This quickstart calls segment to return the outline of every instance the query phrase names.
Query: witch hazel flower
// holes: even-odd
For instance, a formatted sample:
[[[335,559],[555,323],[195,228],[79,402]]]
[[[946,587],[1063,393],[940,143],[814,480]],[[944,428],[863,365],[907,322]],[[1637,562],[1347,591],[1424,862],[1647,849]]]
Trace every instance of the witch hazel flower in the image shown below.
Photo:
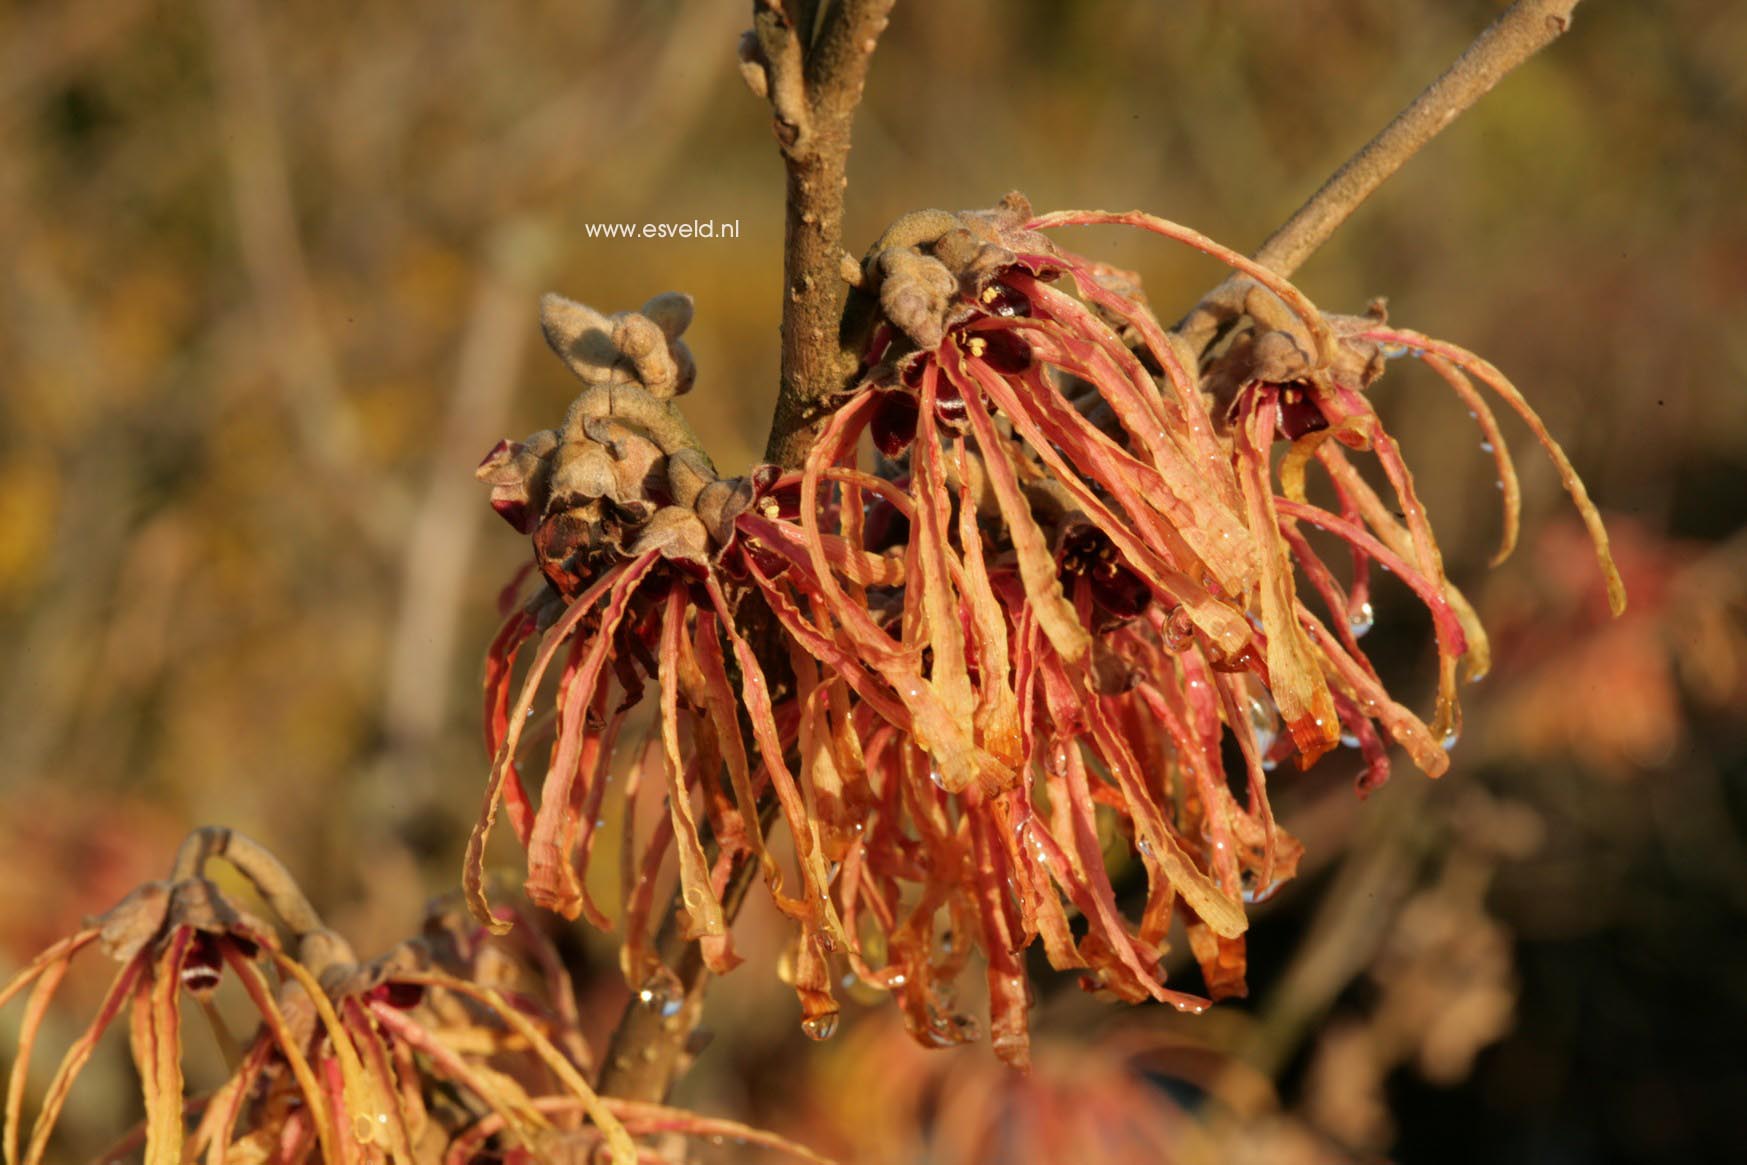
[[[808,1023],[825,1024],[837,1009],[826,980],[826,952],[841,945],[841,926],[825,888],[829,879],[811,807],[786,759],[795,739],[796,718],[735,621],[749,549],[739,536],[738,519],[757,505],[773,507],[778,474],[767,466],[741,478],[721,479],[671,401],[693,383],[692,361],[679,338],[691,316],[690,298],[672,293],[654,298],[638,312],[609,317],[556,295],[545,299],[542,322],[549,342],[585,385],[559,428],[495,447],[478,468],[499,514],[530,538],[544,586],[508,616],[487,657],[485,735],[494,762],[482,813],[469,845],[464,882],[475,917],[499,930],[484,893],[484,848],[501,803],[528,856],[527,894],[539,905],[610,930],[614,923],[590,894],[584,877],[599,833],[610,765],[630,711],[649,695],[657,708],[656,728],[626,784],[627,803],[664,796],[668,812],[651,835],[620,847],[629,864],[620,916],[623,970],[635,989],[668,976],[651,952],[650,918],[657,875],[671,850],[682,883],[688,937],[700,940],[709,967],[720,972],[737,964],[721,899],[732,872],[741,861],[757,860],[778,905],[799,923],[805,937],[797,988]],[[551,752],[537,806],[522,781],[518,753],[545,676],[557,672]],[[797,877],[787,881],[766,845],[758,802],[772,790],[795,842]],[[511,685],[518,656],[535,644],[512,708]],[[757,764],[740,731],[741,706],[751,719]]]
[[[1520,414],[1554,459],[1590,529],[1617,608],[1624,598],[1599,519],[1557,443],[1498,370],[1462,349],[1390,326],[1379,307],[1358,318],[1325,314],[1282,277],[1189,229],[1140,212],[1034,214],[1016,194],[987,212],[909,214],[888,229],[853,275],[864,302],[878,305],[857,385],[831,408],[801,470],[719,481],[643,380],[624,338],[649,329],[588,312],[586,345],[547,317],[547,334],[588,386],[559,431],[495,450],[482,468],[500,511],[528,534],[547,587],[508,621],[487,663],[487,738],[496,755],[486,826],[500,788],[526,846],[535,900],[606,923],[579,879],[623,712],[650,686],[659,692],[658,734],[628,789],[665,788],[670,814],[639,852],[623,915],[630,928],[646,925],[645,887],[673,847],[693,932],[716,968],[733,963],[718,895],[732,861],[756,852],[778,901],[802,926],[799,988],[810,1033],[829,1032],[831,967],[896,996],[912,1034],[927,1044],[960,1043],[979,1029],[953,1002],[973,955],[985,969],[995,1051],[1025,1065],[1030,992],[1022,954],[1034,942],[1091,990],[1200,1011],[1208,999],[1165,986],[1161,965],[1172,920],[1182,916],[1209,997],[1244,993],[1246,909],[1292,877],[1301,851],[1269,809],[1267,772],[1288,759],[1305,769],[1346,740],[1361,750],[1361,793],[1387,779],[1391,742],[1431,777],[1445,772],[1460,725],[1458,671],[1485,672],[1488,642],[1467,601],[1449,581],[1409,469],[1366,397],[1396,355],[1419,354],[1469,405],[1499,459],[1508,554],[1518,524],[1515,474],[1478,381]],[[1043,231],[1092,223],[1130,225],[1215,255],[1243,276],[1224,334],[1206,355],[1157,323],[1133,275],[1061,249]],[[1373,568],[1392,570],[1431,612],[1440,661],[1436,703],[1424,718],[1385,691],[1359,642],[1372,621]],[[536,812],[515,770],[518,739],[544,672],[564,649],[552,757]],[[796,845],[802,895],[789,899],[754,818],[764,789],[773,789]],[[1137,918],[1123,913],[1099,824],[1117,819],[1148,887]],[[509,672],[517,650],[544,631],[515,708],[508,709]],[[564,466],[608,464],[584,490],[554,488]],[[1329,480],[1336,506],[1314,505],[1305,487],[1312,464]],[[693,535],[653,545],[649,530],[664,511]],[[1306,533],[1314,528],[1344,547],[1342,561],[1325,563]],[[745,750],[734,710],[743,692],[758,759]],[[1243,759],[1240,797],[1223,771],[1228,742]],[[627,973],[641,973],[647,942],[627,938]],[[1356,464],[1373,454],[1388,489],[1373,489]],[[755,652],[736,615],[762,629]]]
[[[227,1133],[248,1090],[235,1080],[208,1098],[185,1099],[180,1020],[185,993],[204,1007],[227,974],[235,977],[262,1022],[243,1060],[251,1080],[269,1073],[277,1085],[269,1090],[277,1111],[274,1138],[284,1160],[305,1160],[318,1150],[324,1160],[341,1160],[356,1125],[373,1124],[392,1102],[360,1077],[350,1077],[342,1090],[324,1084],[324,1065],[344,1043],[316,1048],[310,1002],[321,994],[304,962],[332,939],[282,866],[259,846],[227,830],[209,829],[193,833],[178,854],[169,880],[145,884],[76,934],[46,950],[0,991],[0,1006],[30,988],[8,1093],[3,1139],[6,1163],[42,1161],[75,1079],[88,1062],[98,1042],[124,1008],[128,1010],[131,1051],[141,1082],[145,1119],[127,1142],[141,1148],[147,1165],[175,1163],[208,1149],[216,1127]],[[75,956],[94,945],[121,965],[89,1026],[67,1049],[47,1088],[22,1157],[18,1152],[24,1091],[31,1057],[45,1015]],[[300,953],[287,954],[276,929],[233,904],[204,874],[205,863],[216,856],[224,858],[244,874],[299,938]],[[232,1160],[225,1151],[215,1150],[213,1160]],[[188,1118],[199,1114],[199,1123],[189,1132]]]
[[[804,1161],[827,1160],[771,1133],[695,1112],[603,1098],[589,1084],[597,1060],[582,1033],[573,987],[558,953],[533,925],[505,937],[475,922],[454,897],[433,903],[420,934],[368,963],[321,920],[283,866],[259,845],[229,830],[208,827],[188,837],[167,880],[144,885],[79,932],[55,944],[0,989],[0,1006],[26,998],[6,1093],[0,1148],[7,1165],[45,1161],[72,1087],[108,1028],[125,1012],[146,1116],[102,1158],[169,1165],[185,1162],[387,1165],[476,1161],[484,1154],[520,1162],[586,1158],[627,1165],[653,1158],[632,1138],[645,1134],[738,1138]],[[88,1028],[74,1039],[49,1081],[26,1141],[23,1120],[32,1053],[73,960],[93,946],[120,965]],[[182,1071],[182,1017],[189,998],[206,1011],[224,1046],[230,1074],[209,1091],[189,1090]],[[237,907],[207,876],[206,866],[221,858],[246,879],[279,919],[270,924]],[[211,1001],[226,980],[234,981],[260,1018],[254,1032],[232,1037]],[[506,920],[521,917],[516,907],[502,907]]]
[[[1305,768],[1347,738],[1362,749],[1361,792],[1385,780],[1391,740],[1432,777],[1445,771],[1460,722],[1457,663],[1485,672],[1487,643],[1469,604],[1449,582],[1409,469],[1364,396],[1396,353],[1422,352],[1471,406],[1499,456],[1510,534],[1518,496],[1493,416],[1468,377],[1490,386],[1524,418],[1552,455],[1587,521],[1617,602],[1623,601],[1600,522],[1564,456],[1518,393],[1489,365],[1460,349],[1389,327],[1383,316],[1325,316],[1286,280],[1191,230],[1142,213],[1068,212],[1037,217],[1013,196],[989,212],[916,214],[896,223],[863,263],[863,289],[877,294],[885,318],[870,344],[867,376],[827,423],[802,476],[803,555],[790,553],[815,598],[767,596],[798,640],[832,639],[844,680],[898,732],[874,789],[906,785],[863,843],[910,850],[922,799],[971,839],[969,860],[930,838],[906,875],[924,880],[924,911],[967,898],[989,961],[997,1048],[1022,1059],[1023,999],[1014,954],[1039,937],[1057,967],[1086,967],[1088,986],[1199,1007],[1161,985],[1158,960],[1173,911],[1182,914],[1211,995],[1242,993],[1244,904],[1267,896],[1292,874],[1300,848],[1272,820],[1265,772],[1289,757]],[[1204,361],[1150,315],[1133,276],[1060,249],[1038,232],[1078,224],[1125,224],[1175,239],[1222,259],[1249,278],[1244,319]],[[1358,641],[1372,621],[1368,574],[1375,564],[1395,572],[1432,612],[1441,677],[1434,713],[1424,720],[1385,691]],[[1150,889],[1138,923],[1120,917],[1096,842],[1095,811],[1102,804],[1127,822]],[[846,576],[824,553],[827,540],[904,558],[907,587],[871,589]],[[1310,463],[1323,466],[1339,499],[1338,513],[1309,503],[1303,481]],[[1303,531],[1329,532],[1351,552],[1344,573],[1321,561]],[[1245,761],[1247,796],[1231,796],[1220,756],[1228,735]],[[1393,496],[1379,496],[1355,470],[1354,455],[1374,453]],[[954,959],[898,972],[908,982],[944,981]],[[1071,941],[1064,905],[1087,919],[1085,937]],[[885,901],[907,901],[900,876],[885,878]]]

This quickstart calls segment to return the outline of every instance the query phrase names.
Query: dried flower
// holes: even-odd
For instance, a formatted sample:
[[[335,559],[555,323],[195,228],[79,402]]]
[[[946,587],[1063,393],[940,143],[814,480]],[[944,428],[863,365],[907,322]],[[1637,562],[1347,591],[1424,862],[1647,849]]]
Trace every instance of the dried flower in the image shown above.
[[[668,817],[632,860],[642,875],[626,877],[624,970],[634,987],[663,972],[648,950],[647,923],[655,875],[671,846],[677,855],[691,937],[701,939],[710,967],[722,971],[736,963],[720,897],[733,864],[755,854],[777,901],[804,928],[807,952],[798,984],[809,1020],[820,1022],[837,1010],[824,979],[826,950],[841,945],[840,927],[825,890],[828,879],[810,809],[784,758],[795,737],[792,717],[783,726],[759,657],[735,625],[736,601],[747,566],[736,520],[770,495],[777,475],[767,467],[741,479],[721,480],[665,398],[672,370],[635,345],[657,325],[644,313],[608,319],[569,301],[547,297],[547,337],[588,385],[559,430],[495,448],[479,469],[501,514],[533,538],[535,559],[548,585],[508,618],[488,655],[485,735],[495,760],[483,812],[469,847],[466,883],[476,917],[497,929],[483,894],[483,851],[501,797],[529,857],[527,891],[536,904],[611,926],[580,877],[593,849],[612,753],[629,711],[653,684],[658,699],[658,743],[629,781],[628,799],[651,787],[666,794]],[[553,751],[537,811],[522,784],[515,757],[542,680],[562,649]],[[801,894],[790,896],[764,841],[758,797],[773,788],[796,840]],[[670,345],[689,317],[689,300],[669,294],[643,308],[661,317]],[[515,659],[536,634],[541,637],[513,710],[508,694]],[[756,774],[746,752],[736,709],[745,704],[762,764]],[[717,853],[707,856],[693,799],[700,800]],[[731,799],[715,778],[727,767]],[[725,638],[739,676],[731,683]]]
[[[717,969],[733,964],[719,893],[734,861],[755,852],[779,904],[801,924],[798,988],[809,1033],[833,1027],[829,961],[897,995],[914,1036],[933,1045],[961,1042],[977,1027],[953,1007],[953,986],[975,948],[986,961],[995,1051],[1015,1066],[1027,1063],[1025,948],[1039,939],[1055,967],[1081,969],[1086,987],[1199,1011],[1206,1000],[1165,987],[1160,963],[1172,917],[1181,913],[1210,995],[1243,993],[1245,908],[1293,876],[1300,850],[1270,813],[1265,771],[1290,756],[1306,768],[1346,738],[1362,751],[1361,793],[1387,778],[1389,740],[1437,777],[1461,728],[1457,662],[1484,673],[1488,642],[1467,601],[1449,582],[1410,472],[1364,396],[1396,354],[1420,354],[1469,404],[1498,451],[1509,550],[1517,527],[1515,478],[1475,379],[1507,400],[1547,448],[1588,525],[1617,611],[1624,599],[1598,516],[1556,443],[1497,369],[1459,348],[1387,325],[1380,305],[1362,317],[1325,316],[1282,277],[1188,229],[1139,212],[1033,215],[1019,195],[984,213],[921,212],[896,222],[863,262],[859,285],[881,308],[858,386],[832,412],[800,473],[719,480],[659,394],[625,337],[652,329],[578,309],[590,331],[553,338],[588,384],[560,431],[496,448],[481,468],[501,512],[529,534],[548,588],[506,622],[487,663],[487,734],[495,769],[468,868],[473,887],[500,789],[528,853],[535,901],[608,924],[581,885],[609,753],[646,682],[659,689],[658,735],[626,792],[663,787],[670,815],[640,850],[624,913],[627,975],[649,974],[642,891],[673,846],[692,933]],[[1243,273],[1241,319],[1205,361],[1157,324],[1131,275],[1059,249],[1040,230],[1087,223],[1124,223],[1190,244]],[[1358,643],[1371,621],[1371,565],[1396,572],[1430,611],[1439,650],[1438,698],[1427,720],[1392,699]],[[515,769],[518,743],[542,677],[564,645],[553,757],[535,811]],[[1099,836],[1109,819],[1120,822],[1148,888],[1139,919],[1125,918]],[[757,823],[757,800],[772,788],[795,843],[802,895],[788,898]],[[1332,535],[1351,555],[1345,581],[1312,547],[1306,528]],[[545,630],[513,711],[507,696],[516,652]],[[1374,452],[1393,497],[1387,501],[1357,473],[1351,454]],[[1304,480],[1313,462],[1330,478],[1338,510],[1312,504]],[[1231,794],[1221,759],[1228,735],[1244,761],[1246,796]],[[741,696],[759,753],[754,769],[735,712]],[[757,645],[736,623],[737,614],[758,623]]]
[[[8,1086],[4,1136],[5,1161],[40,1162],[74,1081],[89,1059],[96,1044],[124,1007],[130,1008],[130,1037],[145,1104],[144,1160],[152,1165],[182,1161],[185,1135],[179,1011],[184,988],[204,1001],[218,985],[226,968],[235,974],[263,1019],[256,1057],[263,1062],[273,1054],[295,1080],[304,1135],[317,1137],[330,1160],[337,1126],[325,1096],[260,964],[284,960],[274,930],[235,906],[198,872],[198,846],[186,850],[171,880],[144,885],[74,935],[50,947],[0,991],[0,1006],[30,986],[15,1066]],[[122,964],[93,1020],[66,1052],[48,1088],[22,1159],[17,1152],[24,1088],[31,1053],[44,1016],[75,955],[94,944]]]
[[[589,1057],[567,1007],[569,986],[554,952],[534,945],[534,962],[557,979],[556,1011],[514,991],[507,953],[447,912],[436,914],[425,935],[373,964],[359,965],[344,940],[322,924],[282,867],[255,844],[225,830],[202,830],[185,844],[169,881],[148,883],[77,934],[54,945],[0,990],[0,1005],[30,988],[6,1104],[2,1146],[7,1164],[41,1162],[72,1085],[106,1028],[129,1006],[133,1059],[141,1077],[146,1119],[110,1156],[138,1144],[148,1165],[179,1162],[204,1154],[209,1161],[389,1161],[466,1160],[463,1150],[494,1134],[532,1153],[556,1136],[605,1143],[615,1165],[640,1159],[629,1132],[583,1078]],[[94,1020],[67,1051],[47,1090],[22,1158],[18,1152],[26,1073],[41,1023],[75,955],[94,943],[122,964]],[[227,1080],[208,1095],[184,1099],[179,1019],[184,989],[204,1004],[229,970],[261,1016],[260,1028],[243,1044]],[[222,855],[246,875],[295,935],[295,955],[282,947],[275,929],[235,907],[201,873],[205,860]]]

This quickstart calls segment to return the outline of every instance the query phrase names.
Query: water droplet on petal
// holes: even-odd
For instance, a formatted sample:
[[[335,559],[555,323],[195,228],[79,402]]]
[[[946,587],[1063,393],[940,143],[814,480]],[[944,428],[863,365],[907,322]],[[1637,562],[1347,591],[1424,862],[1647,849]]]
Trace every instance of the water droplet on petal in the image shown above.
[[[1194,626],[1191,616],[1181,605],[1173,608],[1166,621],[1164,629],[1165,644],[1171,651],[1180,653],[1188,648],[1193,639]]]
[[[1263,902],[1275,895],[1288,879],[1278,877],[1262,887],[1247,883],[1241,890],[1241,897],[1246,904],[1255,904]],[[1253,881],[1253,875],[1246,873],[1246,877]]]
[[[1348,618],[1349,628],[1355,637],[1362,637],[1374,627],[1375,617],[1374,607],[1369,600],[1365,600],[1349,612]]]
[[[1453,728],[1446,730],[1440,742],[1443,749],[1447,751],[1453,750],[1459,739],[1459,732]]]
[[[1489,454],[1495,451],[1494,445],[1489,441],[1484,441],[1480,443],[1480,449],[1484,452]]]
[[[1252,694],[1248,699],[1246,709],[1248,721],[1254,736],[1258,753],[1265,754],[1269,752],[1278,737],[1278,724],[1273,708]]]
[[[828,1040],[836,1033],[839,1021],[839,1013],[835,1011],[803,1019],[801,1026],[804,1033],[810,1038],[816,1041]]]

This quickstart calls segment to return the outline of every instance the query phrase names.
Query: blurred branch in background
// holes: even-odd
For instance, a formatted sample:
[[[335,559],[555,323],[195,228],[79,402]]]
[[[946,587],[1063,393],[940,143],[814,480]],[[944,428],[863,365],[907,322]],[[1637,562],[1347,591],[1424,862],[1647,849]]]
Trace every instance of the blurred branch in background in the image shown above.
[[[254,0],[206,0],[207,32],[241,253],[252,287],[257,341],[275,370],[285,409],[308,463],[309,485],[335,495],[334,512],[353,522],[377,555],[387,559],[403,546],[410,503],[399,483],[376,472],[356,425],[344,408],[342,378],[325,331],[300,234],[280,120],[274,66]]]
[[[404,555],[385,683],[383,722],[390,751],[410,749],[420,757],[450,720],[456,642],[467,594],[467,571],[486,514],[473,504],[474,484],[460,469],[476,454],[480,434],[502,430],[521,376],[530,335],[528,306],[544,285],[550,264],[548,240],[533,225],[511,221],[488,246],[488,265],[479,276],[459,349],[455,379],[445,407],[429,478],[416,504],[406,538],[417,552]],[[397,782],[416,778],[415,772],[400,770],[390,776]]]

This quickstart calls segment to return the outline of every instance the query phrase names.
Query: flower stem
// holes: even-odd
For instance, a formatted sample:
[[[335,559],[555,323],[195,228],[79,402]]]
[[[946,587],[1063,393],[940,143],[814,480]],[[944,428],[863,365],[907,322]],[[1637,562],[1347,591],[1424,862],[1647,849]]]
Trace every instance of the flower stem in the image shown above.
[[[692,1038],[701,1020],[705,990],[710,978],[699,943],[682,936],[677,910],[670,906],[657,941],[660,961],[673,972],[682,993],[679,1010],[668,1015],[663,1007],[648,1006],[634,994],[611,1037],[598,1087],[600,1092],[618,1100],[661,1102],[695,1053]],[[748,850],[733,867],[722,895],[722,911],[730,921],[736,916],[760,868]],[[775,804],[766,804],[761,826],[767,828],[774,815]],[[708,846],[710,861],[714,861],[715,845]]]

